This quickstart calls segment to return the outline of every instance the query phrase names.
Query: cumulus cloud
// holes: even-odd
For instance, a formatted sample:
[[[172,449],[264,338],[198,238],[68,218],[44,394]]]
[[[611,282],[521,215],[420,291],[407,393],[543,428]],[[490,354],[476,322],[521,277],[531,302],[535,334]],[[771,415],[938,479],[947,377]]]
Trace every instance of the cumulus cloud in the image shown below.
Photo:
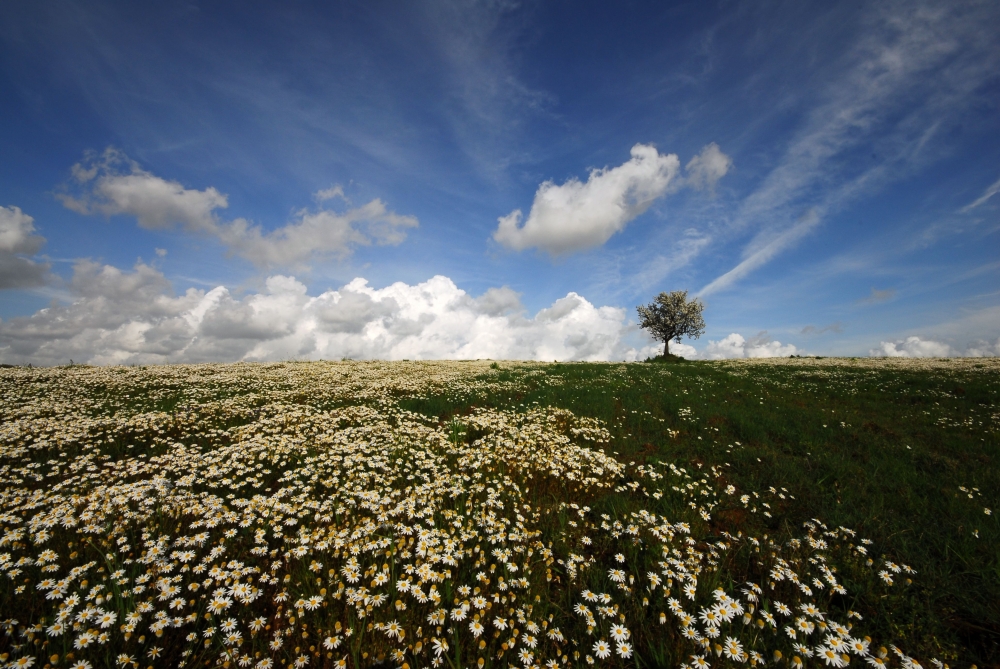
[[[685,167],[687,175],[686,181],[688,185],[698,190],[706,189],[713,190],[718,181],[729,171],[733,162],[731,157],[723,153],[717,144],[713,142],[705,146],[700,153],[691,159]]]
[[[517,293],[507,287],[492,288],[475,298],[456,286],[452,280],[440,275],[414,285],[399,282],[378,290],[359,277],[341,288],[310,296],[305,285],[291,276],[272,275],[260,292],[238,296],[222,285],[207,291],[191,288],[179,295],[159,270],[141,262],[128,271],[90,261],[77,262],[68,288],[75,298],[70,305],[55,304],[32,315],[0,322],[0,361],[12,363],[62,364],[70,359],[96,364],[149,364],[173,362],[304,359],[419,359],[640,360],[661,354],[663,348],[627,320],[626,309],[596,306],[573,291],[532,315],[527,313]],[[736,332],[700,351],[686,343],[671,343],[671,352],[687,358],[714,359],[792,355],[797,348],[770,340],[764,332],[746,340]]]
[[[984,340],[980,340],[970,345],[963,354],[968,357],[995,357],[1000,356],[1000,336],[996,341],[992,343]]]
[[[406,238],[405,229],[419,225],[414,217],[395,214],[378,198],[360,207],[350,209],[342,213],[322,209],[317,211],[299,211],[296,221],[268,233],[244,219],[237,219],[214,230],[215,235],[234,253],[262,267],[295,266],[316,255],[326,255],[342,258],[350,254],[354,247],[374,244],[385,245],[398,245]]]
[[[102,154],[88,154],[84,161],[73,166],[72,173],[77,183],[86,187],[78,197],[65,192],[58,195],[65,207],[82,214],[133,215],[141,227],[149,229],[167,229],[179,224],[191,231],[212,232],[217,224],[215,210],[228,207],[227,196],[210,187],[202,191],[184,188],[179,182],[165,180],[146,171],[120,151],[110,147]]]
[[[561,185],[546,180],[538,187],[527,220],[521,225],[522,211],[518,209],[501,218],[492,238],[505,247],[518,251],[533,247],[558,255],[599,246],[649,208],[655,200],[667,193],[679,170],[679,160],[676,154],[661,154],[651,145],[636,144],[632,147],[630,160],[616,167],[591,170],[586,182],[573,178]]]
[[[376,290],[360,277],[340,288],[311,297],[302,283],[290,276],[270,276],[261,292],[238,297],[222,286],[206,291],[193,288],[178,296],[160,271],[141,263],[128,271],[87,261],[76,264],[70,287],[76,299],[71,305],[53,305],[34,314],[0,323],[0,360],[18,363],[53,364],[74,360],[102,364],[253,360],[369,358],[390,359],[451,359],[632,360],[654,354],[627,341],[636,335],[636,326],[627,322],[625,309],[596,306],[572,291],[533,316],[526,314],[517,294],[507,287],[493,288],[478,297],[471,296],[442,275],[415,285],[398,283]]]
[[[299,211],[292,222],[269,232],[242,217],[226,222],[217,213],[228,207],[228,197],[212,187],[202,190],[192,189],[150,173],[117,149],[109,148],[102,154],[89,154],[71,169],[79,194],[59,193],[63,206],[82,214],[125,215],[134,216],[140,226],[149,229],[169,229],[179,226],[187,232],[215,237],[232,252],[262,267],[299,266],[314,258],[328,256],[344,258],[358,245],[384,244],[397,245],[405,239],[405,229],[418,226],[415,217],[395,214],[378,198],[364,205],[341,212],[324,209]],[[342,187],[336,186],[315,193],[318,202],[344,197]]]
[[[927,339],[923,339],[917,336],[911,336],[902,340],[892,341],[881,341],[878,349],[872,349],[868,352],[871,356],[890,357],[951,357],[957,354],[953,348],[945,343]]]
[[[0,252],[26,254],[32,255],[38,252],[45,243],[45,238],[34,234],[33,218],[23,212],[17,206],[4,207],[0,206]]]
[[[925,339],[918,336],[909,336],[904,339],[892,341],[881,341],[878,348],[871,349],[868,353],[872,356],[885,357],[987,357],[1000,356],[1000,337],[994,342],[980,340],[972,343],[964,349],[958,349],[947,343],[931,339]]]
[[[341,185],[336,184],[326,189],[322,189],[314,194],[314,198],[318,201],[321,202],[337,198],[347,201],[345,194]]]
[[[0,206],[0,289],[26,288],[44,285],[49,267],[47,263],[38,263],[22,256],[36,254],[46,242],[45,238],[35,234],[34,219],[15,206]]]
[[[796,354],[798,350],[793,344],[782,345],[779,341],[772,341],[764,331],[757,335],[748,339],[737,333],[733,333],[718,341],[710,341],[704,350],[698,357],[711,360],[741,358],[787,357]]]

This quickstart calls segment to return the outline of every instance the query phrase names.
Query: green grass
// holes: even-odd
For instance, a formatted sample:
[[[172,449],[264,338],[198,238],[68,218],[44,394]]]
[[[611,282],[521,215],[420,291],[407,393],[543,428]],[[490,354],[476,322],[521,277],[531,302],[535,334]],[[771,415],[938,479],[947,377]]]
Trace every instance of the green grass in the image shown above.
[[[867,619],[889,620],[885,636],[907,639],[913,655],[962,658],[990,666],[1000,663],[1000,537],[996,515],[986,516],[983,508],[997,509],[1000,489],[1000,378],[994,366],[918,369],[812,364],[806,359],[795,365],[665,364],[555,364],[543,367],[544,375],[530,376],[522,392],[466,398],[441,395],[405,401],[402,406],[446,420],[480,407],[555,406],[604,421],[610,427],[619,457],[627,461],[659,459],[724,466],[735,486],[749,491],[784,486],[795,498],[777,520],[754,515],[740,521],[763,524],[754,530],[775,531],[779,522],[795,525],[816,516],[831,526],[846,526],[875,541],[872,554],[906,562],[918,571],[912,595],[888,611],[872,600],[859,610]],[[512,380],[525,376],[526,370],[514,367],[500,373]],[[680,420],[678,411],[690,407],[692,420]]]
[[[604,450],[629,466],[629,482],[639,464],[675,463],[700,476],[712,470],[723,472],[712,485],[735,487],[737,496],[775,489],[767,515],[754,496],[748,504],[723,503],[712,514],[706,539],[728,533],[780,539],[802,535],[802,524],[817,517],[830,528],[846,527],[873,541],[868,553],[877,565],[887,560],[908,564],[918,572],[907,587],[902,573],[891,590],[877,587],[848,566],[838,575],[852,597],[842,605],[863,615],[864,631],[880,641],[898,643],[910,656],[984,666],[1000,665],[1000,526],[986,508],[1000,512],[1000,367],[995,362],[939,361],[925,365],[843,360],[801,360],[766,362],[608,364],[580,363],[543,365],[502,362],[474,367],[476,376],[458,383],[409,382],[405,376],[374,391],[359,380],[383,363],[342,363],[354,371],[341,377],[357,387],[318,383],[302,389],[300,379],[324,379],[332,372],[319,363],[144,368],[4,370],[0,377],[0,445],[19,470],[0,462],[2,476],[33,490],[45,490],[59,473],[42,474],[57,456],[68,463],[86,450],[74,442],[46,443],[55,434],[81,432],[96,449],[90,462],[114,463],[168,454],[179,441],[207,456],[231,444],[242,426],[252,426],[264,439],[297,438],[254,484],[240,495],[281,492],[281,475],[314,454],[309,437],[323,427],[314,415],[356,405],[395,407],[426,416],[454,442],[473,445],[484,433],[472,417],[478,409],[523,412],[551,406],[603,422],[613,437]],[[622,517],[645,508],[678,520],[690,498],[671,494],[655,500],[619,486],[588,501],[595,515]],[[705,575],[704,585],[734,591],[747,578],[764,583],[767,574],[754,573],[750,552],[733,550],[723,570]],[[651,626],[636,630],[636,665],[676,666],[680,660]],[[558,509],[560,490],[551,486],[529,491],[534,509]],[[640,559],[625,543],[593,548],[610,566],[613,552],[626,551],[629,564]],[[564,504],[547,530],[557,539],[569,520]],[[228,493],[225,481],[192,491]],[[173,517],[156,518],[151,523],[173,532]],[[569,599],[538,604],[569,611]],[[23,615],[0,601],[0,617]],[[312,414],[285,420],[298,406]],[[604,572],[583,574],[584,585]],[[0,639],[0,651],[14,642]]]

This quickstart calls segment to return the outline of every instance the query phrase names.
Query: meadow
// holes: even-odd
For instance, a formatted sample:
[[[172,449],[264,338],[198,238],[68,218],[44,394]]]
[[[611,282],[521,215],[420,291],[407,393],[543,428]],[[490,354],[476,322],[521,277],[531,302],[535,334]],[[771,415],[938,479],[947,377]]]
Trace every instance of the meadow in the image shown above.
[[[697,363],[329,362],[131,367],[4,368],[0,372],[0,658],[4,667],[256,667],[452,667],[789,667],[986,667],[1000,664],[1000,531],[995,513],[1000,486],[1000,360],[805,359]]]

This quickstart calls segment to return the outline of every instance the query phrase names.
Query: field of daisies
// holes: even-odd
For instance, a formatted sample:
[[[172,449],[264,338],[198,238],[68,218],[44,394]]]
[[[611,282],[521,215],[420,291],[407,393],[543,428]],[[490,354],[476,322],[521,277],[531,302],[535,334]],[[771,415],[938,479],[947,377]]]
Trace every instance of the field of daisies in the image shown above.
[[[873,428],[832,404],[804,409],[805,387],[850,398],[865,382],[900,369],[813,361],[775,365],[555,365],[477,362],[344,362],[133,367],[6,368],[0,371],[0,655],[3,667],[73,668],[210,667],[269,669],[335,667],[682,667],[939,667],[987,657],[991,637],[982,635],[970,652],[962,635],[920,623],[933,589],[921,581],[935,557],[889,537],[874,497],[852,502],[867,483],[837,473],[833,489],[822,465],[851,434],[868,435],[879,448],[922,449],[921,443],[883,421]],[[990,507],[992,461],[967,462],[955,454],[961,491],[948,483],[915,494],[937,495],[976,522],[957,531],[972,548],[952,545],[953,554],[977,561],[981,545],[997,559],[996,526]],[[997,404],[953,413],[933,394],[919,420],[912,405],[906,421],[988,453],[997,446]],[[945,374],[944,388],[963,373],[982,380],[989,398],[1000,366],[990,362],[958,371],[908,368],[907,374]],[[778,398],[783,389],[810,417],[796,418]],[[780,420],[794,444],[766,426]],[[895,519],[918,527],[928,519]],[[872,476],[902,476],[882,468]]]

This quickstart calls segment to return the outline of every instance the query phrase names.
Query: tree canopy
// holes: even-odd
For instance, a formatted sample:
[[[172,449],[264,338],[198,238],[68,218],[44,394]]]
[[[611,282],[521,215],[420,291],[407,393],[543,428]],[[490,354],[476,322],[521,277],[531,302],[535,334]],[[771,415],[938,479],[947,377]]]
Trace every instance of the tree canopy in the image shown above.
[[[674,291],[669,293],[661,292],[650,304],[637,306],[640,327],[650,331],[654,338],[665,343],[664,356],[669,355],[669,342],[673,340],[680,343],[682,337],[687,336],[697,339],[705,332],[705,324],[702,314],[705,305],[696,298],[689,301],[687,297],[687,291]]]

